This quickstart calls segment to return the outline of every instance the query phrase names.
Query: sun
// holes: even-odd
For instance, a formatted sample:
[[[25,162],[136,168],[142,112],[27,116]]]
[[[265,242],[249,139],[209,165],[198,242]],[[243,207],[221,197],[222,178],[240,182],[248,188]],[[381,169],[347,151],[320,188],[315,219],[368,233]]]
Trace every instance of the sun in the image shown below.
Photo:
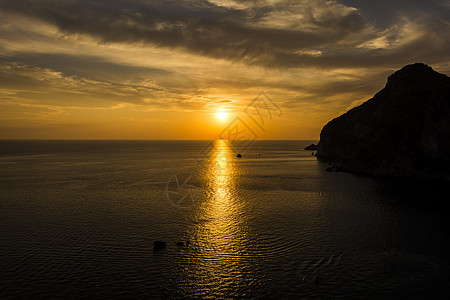
[[[222,121],[226,119],[227,117],[227,113],[225,112],[219,112],[216,114],[218,119]]]

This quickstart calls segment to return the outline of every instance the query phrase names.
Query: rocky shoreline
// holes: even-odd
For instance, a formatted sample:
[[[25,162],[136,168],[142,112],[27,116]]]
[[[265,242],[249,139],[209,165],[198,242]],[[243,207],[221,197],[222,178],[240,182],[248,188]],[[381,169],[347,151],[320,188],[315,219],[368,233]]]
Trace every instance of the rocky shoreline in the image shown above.
[[[321,160],[335,163],[340,166],[338,170],[380,176],[392,176],[430,178],[450,178],[450,77],[435,71],[425,64],[417,63],[405,67],[389,76],[386,86],[372,98],[359,106],[332,120],[324,126],[321,132],[316,155]]]

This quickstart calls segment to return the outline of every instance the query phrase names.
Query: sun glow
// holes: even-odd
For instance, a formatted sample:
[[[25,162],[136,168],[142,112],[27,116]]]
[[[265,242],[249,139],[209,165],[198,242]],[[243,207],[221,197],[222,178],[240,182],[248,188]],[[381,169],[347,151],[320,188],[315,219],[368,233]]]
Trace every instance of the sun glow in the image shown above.
[[[226,119],[228,114],[225,112],[219,112],[216,114],[218,119],[222,121]]]

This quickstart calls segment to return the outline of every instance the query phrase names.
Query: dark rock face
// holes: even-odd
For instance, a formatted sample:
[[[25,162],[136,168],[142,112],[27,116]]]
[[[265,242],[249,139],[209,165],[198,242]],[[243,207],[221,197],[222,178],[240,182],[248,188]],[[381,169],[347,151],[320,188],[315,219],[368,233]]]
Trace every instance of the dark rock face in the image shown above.
[[[424,64],[414,64],[406,66],[389,77],[386,86],[371,99],[359,106],[334,119],[324,126],[320,135],[320,140],[317,146],[317,157],[322,160],[339,162],[343,170],[385,176],[409,176],[413,177],[450,178],[450,78],[446,75],[435,72],[432,68]]]
[[[310,145],[304,148],[304,150],[317,150],[317,145],[313,144],[310,144]]]
[[[166,247],[166,243],[162,241],[154,241],[153,246],[154,250],[160,250],[165,248]]]

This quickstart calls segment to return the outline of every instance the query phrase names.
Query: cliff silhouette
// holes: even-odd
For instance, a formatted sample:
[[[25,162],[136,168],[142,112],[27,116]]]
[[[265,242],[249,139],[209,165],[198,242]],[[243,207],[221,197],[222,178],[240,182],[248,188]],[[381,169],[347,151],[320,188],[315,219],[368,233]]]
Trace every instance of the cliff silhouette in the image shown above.
[[[437,72],[421,62],[404,67],[388,77],[386,86],[372,98],[359,106],[332,120],[324,126],[321,132],[316,155],[320,160],[331,161],[339,164],[339,170],[383,176],[396,176],[438,178],[450,179],[450,80],[448,76]]]

